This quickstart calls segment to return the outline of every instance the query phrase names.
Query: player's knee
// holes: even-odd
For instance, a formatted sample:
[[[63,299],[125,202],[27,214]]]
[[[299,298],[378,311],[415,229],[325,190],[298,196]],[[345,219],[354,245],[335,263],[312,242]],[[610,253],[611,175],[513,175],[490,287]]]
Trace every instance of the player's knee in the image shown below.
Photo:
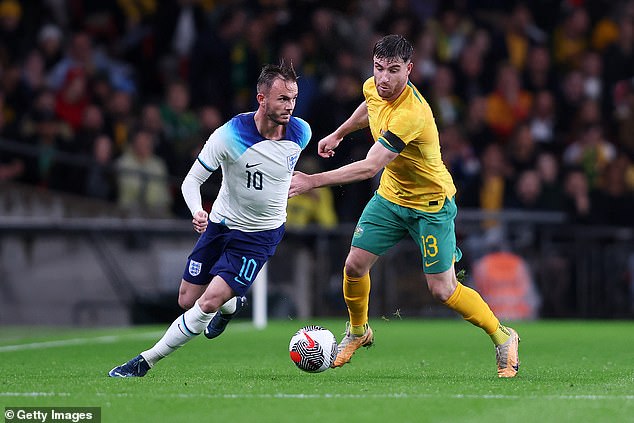
[[[207,313],[211,313],[217,311],[222,302],[218,305],[219,301],[217,298],[206,296],[202,296],[198,301],[199,306],[203,312]]]
[[[441,274],[435,275],[427,274],[427,282],[429,290],[432,296],[437,300],[444,303],[449,299],[454,292],[456,288],[456,284],[451,280],[451,278]]]
[[[443,303],[447,301],[451,296],[453,292],[453,290],[446,286],[435,285],[434,287],[430,286],[430,291],[432,295],[436,300],[441,302]]]
[[[186,295],[179,295],[178,302],[179,306],[183,309],[185,310],[189,310],[194,304],[196,299],[195,298],[191,298]]]
[[[368,269],[365,268],[359,260],[357,260],[353,257],[349,256],[346,260],[345,265],[345,269],[344,267],[345,274],[351,277],[358,278],[368,273]]]

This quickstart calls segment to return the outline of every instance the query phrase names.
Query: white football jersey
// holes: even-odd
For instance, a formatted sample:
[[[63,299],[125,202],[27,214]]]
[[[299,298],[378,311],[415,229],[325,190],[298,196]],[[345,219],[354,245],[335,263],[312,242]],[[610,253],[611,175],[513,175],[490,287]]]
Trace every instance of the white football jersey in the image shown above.
[[[286,220],[286,212],[289,188],[293,171],[301,152],[307,145],[311,137],[311,129],[307,122],[297,117],[292,117],[286,127],[285,140],[267,140],[258,132],[254,118],[255,111],[238,115],[212,133],[198,156],[198,161],[209,171],[215,171],[219,166],[222,170],[223,177],[220,191],[212,207],[209,217],[212,222],[222,223],[230,228],[250,232],[274,229],[282,225]]]

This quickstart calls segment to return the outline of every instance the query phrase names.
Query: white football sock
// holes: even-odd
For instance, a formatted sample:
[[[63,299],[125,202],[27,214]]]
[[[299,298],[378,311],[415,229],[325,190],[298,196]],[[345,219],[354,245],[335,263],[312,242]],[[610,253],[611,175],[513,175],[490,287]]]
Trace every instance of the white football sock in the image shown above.
[[[211,313],[206,313],[202,311],[197,301],[193,307],[178,317],[171,325],[160,340],[151,348],[141,353],[143,357],[151,367],[160,360],[173,352],[194,337],[202,333],[215,314],[215,312]]]
[[[219,308],[221,314],[232,314],[236,311],[237,305],[237,297],[234,296],[225,303]]]

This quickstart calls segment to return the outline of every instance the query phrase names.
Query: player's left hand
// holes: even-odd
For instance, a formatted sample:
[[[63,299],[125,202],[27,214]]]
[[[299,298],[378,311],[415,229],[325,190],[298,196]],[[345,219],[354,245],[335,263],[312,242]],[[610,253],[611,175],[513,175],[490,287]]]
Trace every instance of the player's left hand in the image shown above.
[[[302,194],[314,188],[311,182],[310,175],[304,173],[296,170],[293,174],[289,191],[289,198]]]

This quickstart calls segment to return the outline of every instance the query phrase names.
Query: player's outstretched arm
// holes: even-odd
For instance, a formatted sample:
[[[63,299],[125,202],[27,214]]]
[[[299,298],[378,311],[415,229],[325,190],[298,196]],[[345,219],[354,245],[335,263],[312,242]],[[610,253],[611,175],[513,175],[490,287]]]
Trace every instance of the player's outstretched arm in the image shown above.
[[[398,154],[389,150],[377,141],[369,150],[366,158],[346,165],[334,170],[309,175],[301,172],[294,172],[289,191],[289,198],[306,192],[312,189],[324,186],[346,184],[371,178],[375,175],[384,167],[398,156]]]

